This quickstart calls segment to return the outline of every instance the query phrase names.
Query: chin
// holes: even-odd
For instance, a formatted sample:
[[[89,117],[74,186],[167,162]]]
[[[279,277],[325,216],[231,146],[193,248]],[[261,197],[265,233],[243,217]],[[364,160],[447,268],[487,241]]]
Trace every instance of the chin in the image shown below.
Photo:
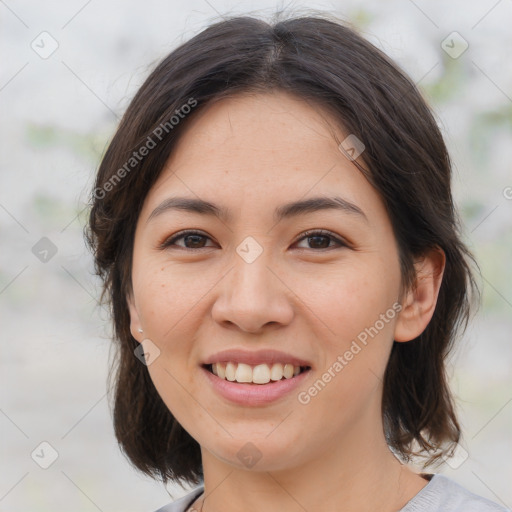
[[[223,443],[224,446],[219,446],[218,441],[213,450],[209,450],[214,456],[225,463],[240,469],[244,469],[250,471],[279,471],[288,469],[295,463],[299,463],[299,458],[304,455],[302,450],[298,448],[304,444],[290,442],[290,437],[286,440],[279,437],[272,440],[268,437],[262,436],[258,438],[249,436],[246,436],[242,439],[238,438],[230,439],[228,443]],[[265,435],[267,436],[271,429]]]

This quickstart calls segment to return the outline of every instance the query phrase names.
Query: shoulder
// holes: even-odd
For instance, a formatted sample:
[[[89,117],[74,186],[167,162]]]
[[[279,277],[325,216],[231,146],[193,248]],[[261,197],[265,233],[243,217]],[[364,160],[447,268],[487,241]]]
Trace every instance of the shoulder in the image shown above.
[[[154,512],[185,512],[195,499],[204,491],[204,487],[200,486],[195,489],[186,495],[172,503],[168,504]]]
[[[411,500],[406,505],[400,512],[510,512],[510,510],[494,502],[473,493],[449,478],[440,474],[434,474],[429,483]]]

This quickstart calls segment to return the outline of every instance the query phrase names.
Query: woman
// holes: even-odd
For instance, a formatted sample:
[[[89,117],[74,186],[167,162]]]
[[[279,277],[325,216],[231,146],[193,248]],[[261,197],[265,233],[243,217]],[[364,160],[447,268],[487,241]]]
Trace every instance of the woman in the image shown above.
[[[445,373],[445,360],[455,340],[467,324],[476,287],[470,267],[472,257],[460,239],[450,185],[450,160],[433,116],[413,83],[380,51],[342,23],[320,16],[290,19],[271,24],[249,17],[236,17],[212,25],[165,57],[137,92],[102,160],[95,183],[88,236],[112,313],[118,350],[114,415],[115,433],[122,448],[136,468],[153,477],[201,486],[160,512],[301,511],[504,511],[503,507],[477,496],[440,474],[420,473],[408,464],[414,456],[424,456],[431,467],[453,453],[461,434]]]

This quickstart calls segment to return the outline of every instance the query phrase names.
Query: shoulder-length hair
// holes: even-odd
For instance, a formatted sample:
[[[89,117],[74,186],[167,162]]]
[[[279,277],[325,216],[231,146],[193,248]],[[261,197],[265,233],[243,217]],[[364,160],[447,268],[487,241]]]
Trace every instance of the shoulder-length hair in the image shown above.
[[[479,292],[469,265],[475,260],[460,239],[460,226],[451,193],[451,164],[445,144],[430,109],[413,82],[386,55],[343,22],[326,15],[289,18],[271,23],[248,16],[233,17],[213,24],[171,52],[156,67],[134,96],[99,166],[94,187],[86,239],[94,254],[96,271],[103,281],[102,299],[110,305],[117,351],[111,375],[116,374],[113,389],[113,417],[115,433],[121,448],[135,467],[148,475],[163,479],[197,484],[203,477],[199,444],[181,427],[159,396],[144,365],[133,354],[139,343],[131,336],[127,297],[131,290],[131,269],[135,227],[144,199],[161,172],[187,122],[208,103],[241,92],[267,92],[280,89],[328,110],[339,125],[366,145],[359,168],[383,199],[398,245],[403,287],[414,286],[414,258],[437,246],[442,249],[447,259],[435,313],[423,333],[411,342],[393,344],[384,379],[382,406],[383,423],[388,446],[405,462],[418,455],[428,459],[424,466],[436,463],[458,443],[461,433],[446,375],[446,360],[457,336],[465,330],[472,311],[472,292]]]

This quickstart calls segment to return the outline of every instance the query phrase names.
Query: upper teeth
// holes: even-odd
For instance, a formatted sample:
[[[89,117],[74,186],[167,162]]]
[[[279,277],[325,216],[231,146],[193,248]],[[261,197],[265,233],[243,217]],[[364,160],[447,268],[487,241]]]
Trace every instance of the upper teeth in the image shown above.
[[[274,363],[271,367],[266,364],[260,364],[253,367],[247,364],[241,363],[227,362],[229,363],[212,363],[212,372],[220,378],[241,383],[248,383],[265,384],[271,381],[276,381],[280,380],[284,377],[288,379],[300,374],[300,366],[294,366],[290,364]]]

